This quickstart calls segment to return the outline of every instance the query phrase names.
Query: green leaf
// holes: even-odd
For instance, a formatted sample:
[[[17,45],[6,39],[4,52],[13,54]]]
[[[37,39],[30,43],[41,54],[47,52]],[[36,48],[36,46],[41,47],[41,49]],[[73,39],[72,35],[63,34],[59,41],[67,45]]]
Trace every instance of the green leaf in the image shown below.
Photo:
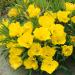
[[[48,5],[46,4],[48,4],[47,0],[35,0],[35,3],[43,9],[46,9]]]
[[[6,36],[10,35],[9,34],[9,31],[7,27],[4,25],[3,25],[1,29],[0,27],[0,34],[2,34]]]
[[[65,1],[63,0],[50,0],[50,9],[56,12],[57,11],[66,9],[65,8],[65,4],[64,6]]]
[[[63,65],[60,65],[58,69],[58,70],[63,72],[64,74],[65,75],[72,75],[72,72],[69,70],[70,69]]]

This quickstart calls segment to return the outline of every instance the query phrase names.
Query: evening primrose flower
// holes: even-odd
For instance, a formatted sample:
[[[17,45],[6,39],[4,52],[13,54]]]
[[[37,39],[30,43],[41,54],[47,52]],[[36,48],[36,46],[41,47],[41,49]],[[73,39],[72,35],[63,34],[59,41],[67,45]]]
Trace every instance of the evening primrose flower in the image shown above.
[[[18,14],[18,12],[16,8],[11,8],[8,13],[8,16],[11,17],[16,17]]]
[[[31,57],[32,56],[40,56],[42,53],[42,49],[40,44],[38,43],[33,43],[31,47],[28,51],[28,55]]]
[[[73,16],[72,18],[71,16],[71,20],[74,24],[75,22],[75,16]]]
[[[6,45],[6,46],[8,49],[14,47],[18,47],[18,43],[12,42],[8,42]]]
[[[53,58],[54,54],[55,56],[56,50],[56,49],[52,47],[46,46],[45,46],[41,49],[43,49],[41,57],[42,56],[44,58]]]
[[[23,35],[18,38],[18,40],[17,40],[19,45],[23,47],[30,48],[33,42],[33,38],[34,38],[32,34],[28,33],[24,33]]]
[[[67,16],[71,13],[68,11],[58,11],[57,13],[57,17],[60,23],[61,22],[66,23],[71,19]]]
[[[73,42],[74,44],[75,40],[75,36],[71,36],[71,42]]]
[[[23,62],[22,61],[21,57],[13,55],[12,54],[10,58],[9,56],[9,62],[11,67],[16,70],[17,69],[21,66]]]
[[[23,27],[23,34],[25,32],[32,33],[33,29],[33,23],[29,21],[25,23]]]
[[[45,27],[50,27],[52,23],[53,25],[55,21],[55,19],[50,15],[43,15],[45,16],[40,16],[39,18],[39,22],[40,26]]]
[[[34,69],[34,70],[38,69],[38,63],[35,58],[31,57],[28,57],[28,59],[25,59],[24,62],[25,69]]]
[[[73,46],[72,45],[68,46],[69,45],[66,45],[62,46],[62,54],[67,57],[71,55],[73,51]]]
[[[30,4],[27,10],[28,13],[30,18],[34,17],[39,15],[41,10],[39,10],[41,9],[33,4]]]
[[[23,49],[21,48],[10,48],[9,53],[15,55],[21,55],[23,51]]]
[[[42,62],[41,69],[42,71],[46,71],[47,73],[51,74],[56,70],[59,65],[60,64],[56,61],[51,59],[44,59]]]
[[[60,33],[63,35],[53,35],[51,36],[52,42],[54,45],[59,44],[60,45],[61,44],[65,44],[66,40],[66,34],[64,33]],[[61,38],[62,38],[62,39],[61,40]]]
[[[34,37],[37,39],[42,40],[40,41],[45,41],[50,39],[50,35],[51,35],[48,29],[44,27],[39,27],[41,28],[36,28],[33,33],[34,33]]]
[[[66,1],[65,6],[67,11],[71,11],[75,10],[75,7],[73,3],[67,2]]]
[[[47,11],[43,14],[50,17],[54,17],[52,18],[56,19],[56,13],[52,11]]]
[[[66,33],[64,31],[64,26],[60,24],[56,24],[56,26],[55,24],[52,30],[51,29],[52,37],[51,35],[52,43],[55,44],[64,44],[66,41]],[[62,38],[62,39],[61,40],[61,38]]]
[[[8,28],[9,29],[9,33],[10,37],[12,37],[19,36],[21,33],[22,29],[19,22],[15,22],[17,23],[11,23]]]

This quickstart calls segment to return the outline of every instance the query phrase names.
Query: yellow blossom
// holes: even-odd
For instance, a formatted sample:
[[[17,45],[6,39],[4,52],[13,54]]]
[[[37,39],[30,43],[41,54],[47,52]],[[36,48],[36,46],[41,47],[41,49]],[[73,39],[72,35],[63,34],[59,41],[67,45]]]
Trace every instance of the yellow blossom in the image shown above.
[[[46,71],[47,73],[51,74],[56,70],[59,65],[60,64],[56,61],[51,59],[44,59],[42,63],[41,68],[42,71]]]
[[[69,46],[66,45],[62,46],[62,54],[65,56],[70,56],[72,54],[73,50],[73,46],[71,45]]]
[[[63,25],[59,24],[58,24],[54,25],[54,26],[51,31],[52,35],[51,37],[53,45],[54,44],[64,44],[66,41],[66,32],[65,34]],[[61,38],[62,38],[62,39],[61,40]]]
[[[38,69],[38,63],[35,58],[31,57],[27,57],[29,58],[24,60],[24,65],[26,69],[34,69],[34,70]]]
[[[0,35],[0,41],[6,38],[4,35]]]
[[[41,10],[40,9],[39,7],[35,7],[35,5],[34,4],[30,4],[27,10],[28,14],[29,12],[29,17],[31,17],[31,18],[39,15]]]
[[[23,51],[23,49],[21,48],[10,48],[9,53],[15,55],[21,55]]]
[[[71,40],[74,44],[75,40],[75,36],[71,36]]]
[[[17,23],[11,23],[9,26],[9,33],[10,37],[12,37],[19,36],[21,33],[22,29],[19,22],[15,22]]]
[[[66,23],[71,19],[67,16],[71,13],[68,11],[58,11],[57,13],[57,17],[60,22],[62,22]]]
[[[55,13],[51,11],[47,11],[43,14],[50,17],[54,17],[52,18],[56,19],[56,13]]]
[[[33,29],[33,25],[32,22],[28,21],[28,22],[24,24],[23,28],[23,32],[25,32],[32,33]]]
[[[71,20],[74,24],[75,22],[75,16],[73,16],[72,18],[71,16]]]
[[[38,56],[42,54],[42,49],[40,44],[38,43],[33,43],[31,47],[28,51],[28,55],[31,56]]]
[[[65,3],[66,9],[67,11],[71,11],[75,10],[75,7],[73,3],[67,2]]]
[[[50,30],[52,34],[57,35],[59,32],[60,36],[63,31],[64,33],[64,26],[61,24],[55,24],[51,27],[53,28]]]
[[[42,53],[42,57],[45,58],[52,58],[55,54],[56,53],[56,49],[52,47],[46,46],[45,46],[41,49],[43,49]]]
[[[8,16],[11,17],[16,17],[18,14],[18,12],[16,8],[11,8],[8,13]]]
[[[23,35],[18,38],[18,44],[21,46],[28,48],[30,48],[31,44],[32,46],[33,40],[33,35],[32,35],[29,33],[24,33]]]
[[[45,16],[40,16],[39,18],[39,22],[40,26],[46,27],[50,27],[52,23],[53,25],[55,21],[55,19],[50,15],[43,15]]]
[[[6,46],[7,48],[16,47],[18,46],[18,43],[12,42],[10,42],[6,44]]]
[[[63,35],[53,35],[51,36],[52,42],[54,45],[59,44],[65,44],[66,40],[66,34],[64,33],[60,33]],[[62,39],[61,40],[61,38],[62,38]]]
[[[21,57],[13,55],[12,57],[9,57],[9,62],[11,67],[16,70],[17,69],[22,65],[22,61]]]
[[[36,28],[33,33],[34,33],[34,37],[42,41],[46,41],[46,40],[50,39],[50,35],[51,35],[48,29],[44,27],[39,27],[41,28]]]

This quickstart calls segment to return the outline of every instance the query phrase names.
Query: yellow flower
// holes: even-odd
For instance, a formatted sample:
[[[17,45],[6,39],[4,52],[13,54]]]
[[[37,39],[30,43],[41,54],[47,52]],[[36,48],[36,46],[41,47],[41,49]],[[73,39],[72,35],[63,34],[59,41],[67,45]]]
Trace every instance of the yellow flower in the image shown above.
[[[42,56],[44,58],[51,58],[55,55],[56,51],[55,48],[47,46],[46,46],[41,49],[43,49]]]
[[[51,36],[52,42],[54,45],[59,44],[65,44],[66,40],[66,34],[64,33],[62,34],[61,32],[62,35],[57,36],[59,35],[55,36],[57,35],[53,35]],[[62,38],[62,39],[61,40],[61,38]]]
[[[18,38],[18,44],[21,46],[28,48],[30,48],[31,44],[32,46],[33,40],[33,35],[32,35],[29,33],[24,33],[23,35]]]
[[[21,48],[11,48],[9,51],[9,53],[13,55],[13,56],[16,55],[21,55],[23,51],[23,49]]]
[[[18,12],[16,8],[11,8],[8,13],[8,16],[11,17],[16,17],[18,14]]]
[[[41,68],[42,71],[46,71],[47,73],[51,74],[56,70],[59,65],[60,64],[56,61],[51,59],[44,59],[42,63]]]
[[[75,22],[75,16],[73,16],[72,18],[71,16],[71,20],[74,24]]]
[[[11,23],[9,26],[9,33],[10,37],[12,37],[19,36],[21,33],[22,29],[19,22],[15,22],[17,23]]]
[[[26,69],[34,69],[34,70],[38,69],[38,63],[35,58],[32,57],[28,57],[28,59],[24,60],[24,65]]]
[[[14,42],[10,42],[6,44],[7,49],[8,48],[17,47],[18,45],[19,44]]]
[[[56,13],[55,13],[51,11],[47,11],[43,14],[50,17],[54,17],[52,18],[56,19]]]
[[[53,29],[51,30],[52,36],[51,37],[53,45],[54,44],[64,44],[66,41],[66,32],[65,34],[63,25],[59,24],[55,24],[57,25],[54,25]],[[62,38],[62,39],[61,40],[61,38]]]
[[[34,33],[34,37],[42,41],[46,41],[46,40],[50,39],[50,35],[51,35],[48,29],[43,27],[39,27],[41,28],[36,28],[33,33]]]
[[[31,17],[31,18],[39,15],[41,10],[40,9],[39,7],[35,7],[35,5],[34,4],[30,4],[27,10],[28,14],[29,12],[29,17]]]
[[[28,22],[24,24],[23,28],[23,32],[25,32],[32,33],[33,29],[33,25],[32,22],[28,21]]]
[[[6,38],[4,35],[0,35],[0,41]]]
[[[45,16],[40,16],[39,18],[39,22],[40,26],[47,27],[47,28],[51,26],[51,24],[54,24],[55,20],[51,15],[43,15]]]
[[[71,36],[71,40],[74,44],[75,40],[75,36]]]
[[[38,56],[42,54],[42,49],[40,44],[38,43],[33,43],[31,47],[28,51],[28,55],[31,56]]]
[[[50,30],[52,34],[56,35],[59,34],[61,35],[62,32],[64,32],[64,26],[61,24],[57,24],[53,25],[53,26],[51,30]]]
[[[66,10],[71,11],[75,10],[75,7],[73,3],[67,2],[65,3],[66,9]]]
[[[65,56],[70,56],[72,54],[73,50],[73,46],[71,45],[69,46],[66,45],[62,46],[62,54]]]
[[[13,55],[10,57],[9,58],[9,62],[11,67],[16,70],[18,68],[22,65],[22,61],[21,57]]]
[[[71,19],[67,16],[71,13],[68,11],[58,11],[57,13],[57,17],[60,22],[62,22],[66,23]]]

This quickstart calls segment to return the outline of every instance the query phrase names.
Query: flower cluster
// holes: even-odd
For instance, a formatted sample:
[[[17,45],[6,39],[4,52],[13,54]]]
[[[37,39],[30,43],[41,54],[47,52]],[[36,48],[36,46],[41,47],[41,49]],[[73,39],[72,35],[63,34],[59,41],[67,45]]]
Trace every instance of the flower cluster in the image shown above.
[[[7,19],[3,19],[1,23],[0,28],[1,31],[6,29],[7,30],[3,32],[8,32],[6,33],[0,34],[0,41],[1,41],[0,45],[3,45],[4,42],[4,45],[8,48],[9,56],[8,54],[9,62],[11,67],[16,70],[18,68],[22,66],[25,66],[25,69],[31,69],[35,70],[39,69],[43,71],[45,71],[50,74],[51,74],[60,66],[61,60],[55,56],[59,55],[58,54],[62,57],[61,59],[69,57],[73,52],[73,42],[75,42],[75,37],[71,35],[71,32],[67,31],[66,32],[66,27],[71,24],[75,24],[75,16],[72,16],[72,13],[75,9],[75,4],[67,2],[63,5],[65,6],[65,10],[60,10],[56,12],[54,12],[51,10],[46,10],[42,12],[42,9],[37,5],[34,4],[36,3],[29,4],[26,10],[21,13],[22,9],[18,9],[15,7],[11,8],[8,12],[8,17]],[[24,19],[23,20],[19,19],[23,14]],[[27,2],[28,4],[28,1],[24,0],[25,4]],[[71,37],[68,39],[69,35]]]

